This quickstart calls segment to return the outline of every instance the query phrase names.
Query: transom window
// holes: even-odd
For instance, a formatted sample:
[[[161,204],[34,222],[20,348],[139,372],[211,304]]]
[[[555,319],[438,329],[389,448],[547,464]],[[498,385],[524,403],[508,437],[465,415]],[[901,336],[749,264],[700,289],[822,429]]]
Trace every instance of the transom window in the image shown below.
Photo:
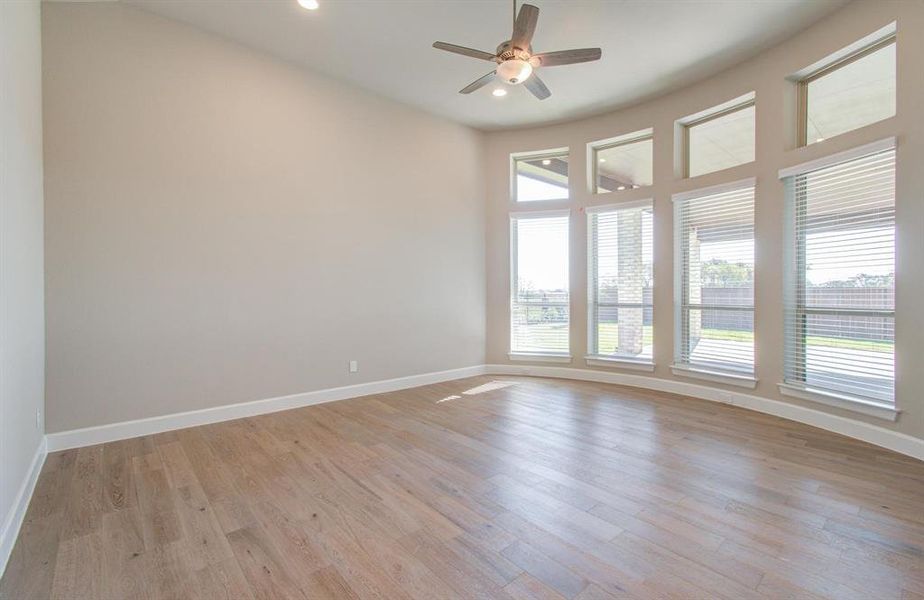
[[[755,99],[753,93],[734,101],[731,105],[717,108],[704,114],[688,118],[680,123],[683,129],[684,165],[684,176],[693,177],[755,161]]]
[[[893,34],[844,57],[831,62],[799,82],[799,129],[801,145],[812,144],[893,116],[896,112],[896,44]]]
[[[651,129],[637,132],[605,142],[601,142],[591,146],[591,163],[593,171],[594,193],[605,193],[653,185],[653,142]]]
[[[589,351],[592,357],[622,359],[650,363],[653,355],[652,317],[653,267],[652,221],[653,213],[651,201],[620,206],[588,208],[589,300]]]
[[[675,197],[675,268],[677,272],[678,305],[675,365],[680,367],[750,376],[754,371],[754,180],[728,185],[723,190],[696,192]]]
[[[511,216],[511,353],[565,355],[569,354],[570,320],[569,267],[569,220],[568,211],[543,211],[530,213],[516,213]]]
[[[525,202],[551,200],[565,200],[569,199],[568,168],[568,149],[563,149],[522,155],[513,155],[513,161],[512,196],[516,202]]]
[[[852,159],[784,177],[786,187],[788,242],[786,301],[785,383],[799,388],[824,391],[869,400],[890,406],[894,404],[895,266],[895,151],[888,139],[885,147]]]

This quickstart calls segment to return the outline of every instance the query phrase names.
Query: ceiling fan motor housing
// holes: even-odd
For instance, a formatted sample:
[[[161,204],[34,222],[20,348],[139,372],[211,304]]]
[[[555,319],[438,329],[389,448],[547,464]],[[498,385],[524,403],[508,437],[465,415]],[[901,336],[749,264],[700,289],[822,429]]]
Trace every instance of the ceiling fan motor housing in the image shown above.
[[[531,47],[525,50],[511,45],[510,41],[506,41],[498,46],[496,55],[499,65],[496,72],[498,78],[508,84],[515,85],[519,84],[526,80],[532,74],[533,66],[530,61],[531,55]]]

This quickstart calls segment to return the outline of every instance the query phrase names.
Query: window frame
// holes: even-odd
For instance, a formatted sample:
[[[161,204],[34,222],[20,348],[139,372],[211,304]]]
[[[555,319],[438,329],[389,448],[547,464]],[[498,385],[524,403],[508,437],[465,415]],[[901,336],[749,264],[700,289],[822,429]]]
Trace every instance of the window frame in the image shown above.
[[[612,194],[618,192],[627,190],[613,190],[606,192],[598,192],[598,167],[599,163],[598,152],[607,150],[636,143],[650,140],[652,143],[652,183],[644,186],[637,186],[629,189],[651,188],[654,184],[654,154],[653,150],[654,140],[654,134],[653,127],[606,140],[603,140],[589,144],[590,149],[591,175],[590,183],[591,193],[595,195],[602,194]]]
[[[742,110],[749,108],[754,107],[756,112],[756,94],[750,94],[749,98],[696,118],[680,122],[682,138],[681,145],[682,178],[690,178],[690,160],[691,156],[690,149],[690,131],[692,128]],[[735,166],[699,174],[697,177],[719,172],[753,162],[753,160]],[[755,114],[755,130],[756,128],[756,113]],[[755,157],[756,155],[756,141],[755,143]]]
[[[531,152],[510,153],[510,203],[520,206],[526,206],[539,203],[562,202],[567,202],[571,200],[571,176],[570,147],[563,147],[553,149]],[[517,183],[518,175],[517,162],[524,161],[560,158],[563,156],[567,158],[568,169],[568,173],[566,177],[566,184],[567,196],[563,198],[555,198],[539,200],[519,200],[518,195],[518,187]]]
[[[808,141],[808,88],[809,84],[880,50],[896,43],[898,38],[894,29],[891,33],[877,40],[863,46],[814,70],[800,78],[796,81],[797,89],[797,116],[796,120],[797,132],[796,145],[800,148],[809,146]]]
[[[856,309],[842,310],[808,307],[805,296],[807,240],[804,223],[799,220],[807,212],[798,209],[808,201],[804,193],[792,198],[787,191],[785,200],[784,267],[790,273],[784,280],[784,313],[793,313],[793,324],[801,332],[791,340],[787,325],[783,341],[783,380],[778,386],[780,394],[816,402],[895,422],[899,413],[895,387],[897,380],[893,374],[892,403],[869,396],[852,394],[836,389],[808,385],[806,381],[793,376],[786,357],[791,351],[796,360],[804,364],[807,359],[808,317],[813,314],[892,318],[894,327],[897,312],[894,306],[891,310],[875,309]],[[861,159],[881,152],[897,149],[896,139],[892,136],[880,140],[798,165],[780,170],[779,175],[780,180],[803,177],[815,171]],[[790,318],[786,315],[784,322]]]
[[[682,281],[686,270],[683,255],[681,220],[682,203],[699,198],[728,193],[751,188],[754,194],[753,211],[755,253],[756,251],[756,179],[754,177],[678,193],[672,196],[674,219],[674,355],[671,369],[673,374],[752,389],[756,387],[758,379],[756,378],[757,366],[755,354],[750,372],[736,369],[725,369],[720,366],[692,363],[683,360],[684,346],[684,331],[688,330],[689,314],[690,310],[706,310],[710,309],[731,310],[751,313],[755,322],[753,347],[756,352],[756,295],[752,294],[752,301],[749,307],[737,305],[690,304],[686,299],[687,288]],[[754,279],[754,289],[758,280],[755,260]]]
[[[588,304],[587,354],[584,359],[592,366],[615,366],[653,371],[654,367],[654,349],[650,358],[634,358],[628,355],[606,355],[598,353],[598,309],[602,306],[597,300],[597,276],[594,270],[594,254],[595,242],[591,222],[594,216],[603,213],[618,212],[622,210],[649,209],[652,214],[651,250],[653,256],[654,244],[654,202],[653,197],[637,201],[587,207],[585,211],[587,218],[587,282]],[[641,308],[643,312],[647,308],[654,309],[653,295],[651,303],[647,304],[643,301],[639,303],[607,303],[603,306],[619,308]],[[652,267],[655,262],[652,255]]]
[[[512,360],[524,360],[542,362],[571,362],[571,309],[570,304],[572,300],[570,274],[571,209],[561,209],[559,210],[544,210],[514,211],[509,213],[509,245],[510,265],[508,313],[509,329],[508,357]],[[518,280],[518,269],[519,247],[517,231],[517,220],[524,220],[562,217],[566,219],[567,242],[565,248],[567,255],[566,263],[568,270],[567,282],[568,302],[519,303],[517,299],[519,291]],[[514,348],[514,313],[518,304],[543,307],[566,307],[568,316],[567,339],[568,345],[565,351],[518,350]]]

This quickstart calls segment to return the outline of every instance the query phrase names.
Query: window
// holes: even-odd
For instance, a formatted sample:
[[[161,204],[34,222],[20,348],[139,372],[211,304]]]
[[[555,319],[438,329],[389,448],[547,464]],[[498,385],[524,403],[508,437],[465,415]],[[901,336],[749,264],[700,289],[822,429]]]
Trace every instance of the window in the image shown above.
[[[616,358],[647,362],[652,361],[652,292],[653,288],[652,251],[652,206],[649,200],[643,203],[617,207],[588,208],[589,286],[589,352],[593,357]]]
[[[896,112],[896,46],[894,37],[889,37],[822,68],[800,82],[800,132],[802,145],[812,144],[893,116]]]
[[[653,185],[653,143],[651,130],[646,130],[592,146],[591,163],[593,167],[594,193],[604,193]]]
[[[860,156],[846,160],[835,158],[833,164],[784,176],[787,200],[788,251],[785,308],[785,383],[798,388],[830,392],[894,405],[895,154],[893,140],[886,140],[881,149],[859,149]]]
[[[713,172],[755,161],[755,101],[752,94],[748,99],[700,117],[694,117],[683,123],[685,155],[685,176],[692,177]]]
[[[523,202],[550,200],[567,200],[569,196],[568,183],[568,149],[557,151],[551,151],[537,154],[513,156],[513,197],[516,202]]]
[[[569,351],[569,220],[568,211],[545,212],[517,214],[511,217],[512,280],[511,285],[511,353],[567,355]]]
[[[682,368],[750,375],[754,373],[753,300],[754,270],[754,180],[726,186],[720,191],[704,191],[675,196],[675,267],[678,279],[678,324],[675,365]]]

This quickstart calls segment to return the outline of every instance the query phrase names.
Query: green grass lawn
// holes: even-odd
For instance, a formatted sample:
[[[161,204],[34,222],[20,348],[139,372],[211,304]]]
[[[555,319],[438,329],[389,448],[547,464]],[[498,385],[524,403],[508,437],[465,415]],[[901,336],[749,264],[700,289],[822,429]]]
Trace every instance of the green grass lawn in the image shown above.
[[[529,346],[533,348],[541,348],[552,351],[568,351],[568,328],[566,324],[556,323],[530,324]],[[806,342],[809,346],[846,349],[890,353],[894,352],[894,344],[890,342],[814,336],[809,336]],[[600,354],[614,353],[618,345],[618,324],[611,322],[599,323]],[[753,332],[715,329],[703,329],[702,334],[703,339],[748,342],[753,343]],[[653,327],[643,326],[643,345],[648,346],[653,343]]]

